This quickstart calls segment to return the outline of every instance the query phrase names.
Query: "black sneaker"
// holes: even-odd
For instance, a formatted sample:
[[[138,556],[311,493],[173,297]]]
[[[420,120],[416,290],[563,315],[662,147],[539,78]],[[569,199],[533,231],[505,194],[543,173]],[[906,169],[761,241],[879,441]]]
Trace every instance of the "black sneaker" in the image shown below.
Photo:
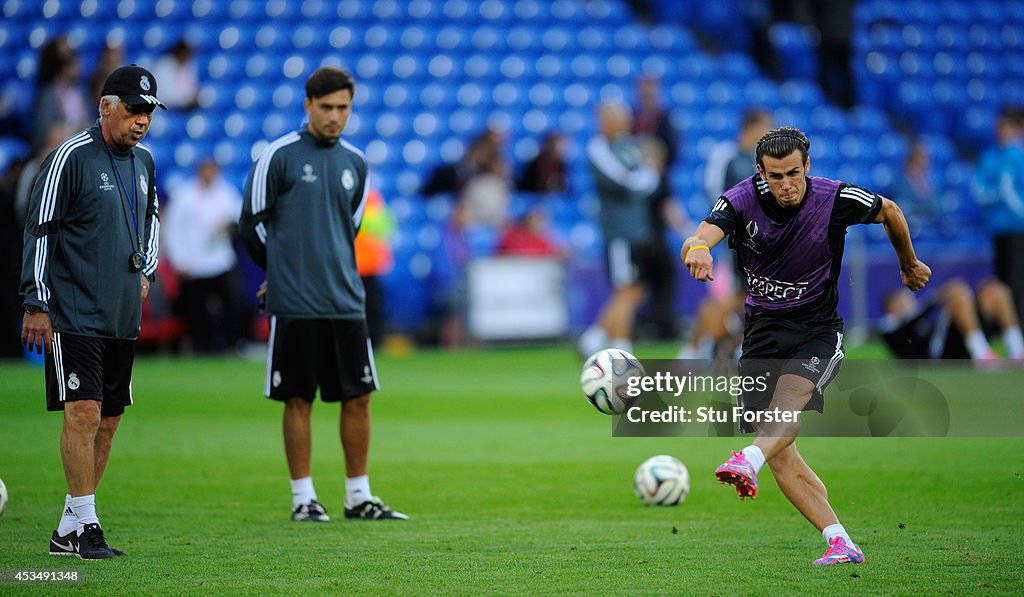
[[[107,544],[102,529],[99,524],[84,524],[84,531],[78,538],[78,555],[80,559],[87,560],[92,560],[109,559],[118,556]]]
[[[50,539],[49,554],[52,556],[78,556],[78,541],[77,530],[72,530],[67,536],[60,536],[55,529]]]
[[[345,517],[351,519],[390,520],[409,520],[408,516],[402,513],[393,510],[385,504],[378,497],[374,497],[369,500],[363,502],[351,508],[345,507]]]
[[[313,500],[306,504],[302,504],[295,508],[291,515],[292,521],[329,522],[330,518],[327,514],[325,509],[317,500]]]

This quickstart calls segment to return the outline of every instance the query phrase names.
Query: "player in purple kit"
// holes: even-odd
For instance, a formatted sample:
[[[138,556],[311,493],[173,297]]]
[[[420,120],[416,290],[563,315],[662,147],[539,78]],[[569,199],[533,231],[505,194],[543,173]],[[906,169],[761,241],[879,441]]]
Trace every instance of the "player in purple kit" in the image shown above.
[[[883,223],[897,256],[903,284],[913,292],[924,287],[931,274],[930,268],[916,257],[905,218],[895,202],[851,184],[808,175],[810,142],[802,131],[794,127],[782,127],[769,132],[758,141],[755,152],[757,174],[726,191],[692,237],[685,240],[680,255],[691,275],[698,281],[713,280],[711,249],[728,235],[751,290],[745,303],[745,328],[739,374],[756,377],[768,373],[769,387],[765,393],[744,393],[739,404],[746,411],[798,411],[823,409],[823,391],[836,374],[843,358],[843,322],[838,313],[838,281],[847,227],[856,224]],[[825,486],[798,453],[795,443],[801,423],[776,419],[743,431],[757,431],[756,440],[714,471],[719,481],[734,485],[740,498],[757,496],[757,473],[767,461],[780,488],[793,505],[823,534],[829,548],[814,564],[863,563],[865,554],[850,538],[829,503]]]

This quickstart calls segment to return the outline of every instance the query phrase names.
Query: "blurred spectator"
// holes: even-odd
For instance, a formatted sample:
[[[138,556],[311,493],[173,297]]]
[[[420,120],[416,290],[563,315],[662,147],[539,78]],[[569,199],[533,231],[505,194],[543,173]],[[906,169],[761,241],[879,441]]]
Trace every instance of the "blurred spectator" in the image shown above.
[[[153,69],[154,76],[163,83],[161,88],[162,100],[170,109],[191,110],[198,106],[199,81],[198,68],[193,60],[194,50],[186,40],[180,40],[169,51],[158,59]]]
[[[507,223],[508,215],[507,211],[511,195],[510,168],[504,156],[504,135],[494,129],[487,129],[472,145],[469,152],[469,161],[471,172],[463,187],[458,193],[457,201],[465,207],[465,215],[469,224],[483,223],[500,230]]]
[[[1001,332],[1010,358],[1017,361],[1024,361],[1024,342],[1010,289],[998,280],[988,280],[978,286],[976,296],[964,281],[957,279],[945,284],[930,301],[920,305],[913,293],[901,288],[888,293],[884,300],[885,319],[880,331],[885,342],[897,357],[911,359],[956,359],[995,360],[999,358],[990,345],[985,333],[988,329]]]
[[[482,165],[492,160],[500,158],[500,134],[492,129],[487,129],[478,136],[472,140],[468,148],[460,159],[453,163],[443,164],[435,168],[431,173],[422,190],[422,194],[426,196],[448,193],[459,194],[469,180],[473,178],[481,169]]]
[[[635,139],[630,135],[632,120],[629,110],[621,104],[603,103],[598,108],[599,134],[588,143],[587,153],[601,207],[600,219],[607,251],[607,265],[613,291],[597,319],[580,337],[578,347],[581,353],[588,355],[608,346],[631,351],[634,321],[637,309],[645,298],[653,277],[664,273],[657,271],[657,247],[649,215],[649,198],[661,182],[658,173],[647,164]]]
[[[735,140],[722,142],[715,146],[710,153],[705,169],[705,192],[711,206],[727,190],[756,173],[755,162],[755,152],[757,141],[773,127],[773,119],[770,113],[760,108],[749,108],[744,113],[739,132]],[[745,274],[739,266],[734,252],[725,253],[729,257],[716,260],[714,278],[710,290],[713,297],[731,303],[730,295],[734,293],[746,294]]]
[[[104,82],[111,72],[125,63],[124,58],[124,48],[119,44],[114,45],[107,41],[102,50],[99,59],[90,77],[88,85],[88,101],[90,106],[97,105],[98,107],[101,96],[101,92]]]
[[[735,140],[719,143],[711,150],[705,170],[705,191],[711,205],[726,190],[755,173],[755,149],[757,141],[773,127],[773,120],[770,113],[760,108],[749,108],[744,113],[739,131]]]
[[[80,72],[80,64],[77,55],[64,36],[51,39],[41,49],[37,74],[34,135],[32,145],[35,150],[39,150],[46,142],[46,137],[52,125],[61,124],[76,130],[85,127],[96,114],[97,104],[87,107],[85,96],[79,84]]]
[[[656,336],[662,339],[674,339],[678,336],[675,308],[675,285],[678,256],[677,247],[669,245],[666,234],[670,228],[684,238],[687,221],[685,213],[669,188],[667,178],[667,151],[662,142],[654,137],[641,137],[638,141],[646,161],[659,175],[658,188],[648,197],[648,215],[653,232],[652,242],[656,251],[652,258],[656,274],[649,281],[651,295],[649,308],[640,325],[651,325]]]
[[[659,80],[645,75],[638,80],[638,104],[634,107],[632,132],[639,136],[651,136],[656,138],[664,144],[666,155],[665,162],[667,166],[665,172],[669,172],[676,159],[678,147],[678,137],[670,118],[669,111],[664,107],[661,95],[661,88]]]
[[[15,186],[22,168],[20,161],[12,162],[5,172],[0,173],[0,287],[3,291],[0,295],[0,359],[20,356],[23,352],[20,344],[22,309],[22,302],[18,292],[21,276],[21,257],[23,229],[15,215]]]
[[[897,178],[888,196],[899,203],[909,219],[929,218],[937,214],[934,191],[935,186],[931,169],[930,155],[926,147],[919,143],[914,143],[911,148],[904,162],[902,174]]]
[[[497,253],[502,255],[519,256],[557,256],[564,253],[550,235],[549,219],[543,208],[535,205],[513,224],[505,229],[498,244]]]
[[[26,213],[33,186],[39,170],[47,155],[57,147],[62,140],[74,134],[75,129],[63,123],[57,123],[48,127],[44,142],[29,161],[25,163],[17,179],[17,184],[14,197],[14,215],[19,229],[24,227]]]
[[[520,191],[538,193],[558,193],[568,191],[567,174],[567,168],[564,156],[564,149],[565,139],[559,133],[550,133],[544,137],[541,148],[535,157],[526,165],[516,187]]]
[[[354,244],[357,267],[365,290],[365,299],[366,318],[370,338],[373,344],[378,345],[386,333],[385,296],[381,287],[380,278],[391,272],[394,266],[391,237],[396,224],[380,192],[373,187],[368,191],[361,225]]]
[[[163,230],[166,255],[181,279],[180,306],[186,321],[194,349],[200,353],[240,348],[246,339],[251,317],[245,300],[232,237],[241,209],[242,199],[239,191],[221,177],[219,164],[213,159],[207,158],[199,162],[196,176],[182,184],[171,193]]]
[[[442,241],[436,258],[432,260],[431,279],[434,309],[437,320],[437,339],[440,345],[449,348],[465,346],[467,342],[466,324],[464,320],[467,307],[467,294],[465,274],[471,253],[467,237],[468,222],[465,207],[456,203],[443,230]]]
[[[1024,292],[1024,150],[1021,146],[1020,132],[1012,111],[1003,111],[996,122],[997,145],[985,151],[977,163],[973,186],[976,198],[985,216],[987,227],[992,237],[995,251],[995,268],[997,277],[1009,286],[1014,296],[1018,313],[1023,310],[1022,299]]]

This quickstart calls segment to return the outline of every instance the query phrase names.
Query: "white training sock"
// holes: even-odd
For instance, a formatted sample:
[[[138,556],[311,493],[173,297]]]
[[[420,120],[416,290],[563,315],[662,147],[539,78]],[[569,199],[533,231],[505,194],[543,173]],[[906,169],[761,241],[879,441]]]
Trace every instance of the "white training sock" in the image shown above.
[[[346,490],[345,507],[351,507],[360,504],[368,500],[372,499],[373,495],[370,489],[368,474],[356,477],[347,477],[345,481]]]
[[[71,497],[71,507],[77,518],[77,534],[80,536],[84,531],[84,526],[88,524],[99,524],[100,522],[96,513],[95,498],[95,493],[90,495],[75,497]]]
[[[741,450],[743,454],[752,465],[754,467],[755,473],[758,473],[765,463],[765,458],[761,449],[753,444]]]
[[[842,524],[836,523],[825,527],[822,531],[822,534],[826,542],[830,544],[835,537],[842,537],[847,545],[853,545],[852,540],[845,529]]]
[[[608,343],[608,339],[606,331],[599,325],[595,324],[588,327],[580,337],[578,343],[580,352],[589,356],[607,347]]]
[[[965,343],[972,359],[980,359],[989,355],[993,351],[981,330],[976,330],[968,334],[965,339]]]
[[[633,345],[630,339],[626,338],[612,338],[609,342],[610,347],[619,349],[631,353],[633,352]]]
[[[314,489],[313,481],[311,476],[299,479],[294,479],[290,481],[292,490],[293,500],[293,509],[303,504],[307,504],[317,499],[316,493]]]
[[[1024,337],[1022,337],[1022,332],[1020,326],[1014,326],[1004,331],[1003,337],[1010,359],[1019,359],[1024,358]]]
[[[57,534],[62,537],[67,535],[73,531],[77,531],[77,525],[78,519],[71,505],[71,498],[70,494],[66,494],[64,508],[57,530]]]

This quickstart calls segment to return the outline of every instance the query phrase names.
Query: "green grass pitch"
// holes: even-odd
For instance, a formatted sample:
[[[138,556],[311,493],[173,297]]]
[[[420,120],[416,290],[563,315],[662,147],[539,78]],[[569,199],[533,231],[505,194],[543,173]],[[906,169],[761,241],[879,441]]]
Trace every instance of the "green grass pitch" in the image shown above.
[[[565,347],[460,352],[422,352],[406,357],[377,358],[383,390],[375,396],[371,475],[374,492],[413,518],[410,522],[347,522],[342,519],[343,477],[335,406],[318,403],[314,409],[314,476],[320,498],[336,519],[330,524],[297,524],[289,521],[290,497],[280,429],[280,405],[262,398],[263,364],[230,359],[138,360],[134,380],[136,403],[125,415],[97,502],[110,542],[129,556],[99,563],[47,556],[47,540],[56,524],[65,491],[59,456],[60,416],[43,412],[42,371],[17,363],[0,364],[0,472],[12,499],[0,523],[0,569],[72,569],[84,571],[84,584],[33,586],[40,593],[161,594],[610,594],[954,594],[1014,595],[1024,593],[1024,439],[935,438],[931,439],[804,438],[800,450],[827,483],[836,511],[868,556],[865,566],[812,567],[825,546],[819,534],[790,506],[766,473],[758,500],[740,502],[731,488],[719,486],[710,471],[746,441],[738,438],[612,438],[610,420],[587,405],[578,388],[579,360]],[[641,460],[658,453],[674,454],[690,467],[693,489],[683,505],[672,508],[644,507],[632,493],[632,473]],[[969,393],[975,373],[964,371],[962,391]],[[0,595],[18,588],[0,584]]]

